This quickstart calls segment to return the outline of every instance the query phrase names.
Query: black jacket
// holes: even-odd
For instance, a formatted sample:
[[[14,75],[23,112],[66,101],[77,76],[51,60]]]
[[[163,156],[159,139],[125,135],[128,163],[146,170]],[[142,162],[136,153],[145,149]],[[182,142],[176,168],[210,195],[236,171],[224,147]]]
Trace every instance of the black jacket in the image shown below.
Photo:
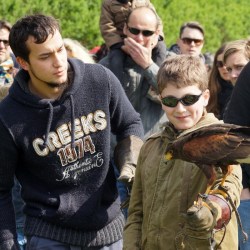
[[[250,126],[250,84],[249,86],[250,80],[250,61],[244,68],[240,74],[235,86],[230,100],[225,111],[224,116],[224,121],[227,123],[231,123],[241,125]],[[250,165],[248,164],[242,164],[243,182],[242,180],[243,188],[250,188]]]

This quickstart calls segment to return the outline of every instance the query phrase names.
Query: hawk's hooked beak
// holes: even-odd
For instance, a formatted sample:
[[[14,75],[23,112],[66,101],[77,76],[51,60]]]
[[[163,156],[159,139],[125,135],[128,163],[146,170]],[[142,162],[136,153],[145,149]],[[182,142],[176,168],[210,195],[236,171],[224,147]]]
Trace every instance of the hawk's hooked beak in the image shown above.
[[[167,161],[172,159],[173,157],[173,153],[171,149],[170,151],[169,151],[165,154],[165,158]]]

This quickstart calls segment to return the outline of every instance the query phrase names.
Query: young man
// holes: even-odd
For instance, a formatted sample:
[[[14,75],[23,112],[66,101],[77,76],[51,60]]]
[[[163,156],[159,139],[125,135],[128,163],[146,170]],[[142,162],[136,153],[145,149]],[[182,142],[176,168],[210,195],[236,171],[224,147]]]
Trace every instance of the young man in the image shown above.
[[[211,211],[204,207],[188,216],[187,211],[191,212],[195,208],[194,203],[199,193],[204,193],[207,186],[207,179],[201,170],[193,163],[177,160],[165,160],[166,146],[178,137],[202,127],[214,123],[222,123],[211,113],[207,113],[205,108],[209,99],[208,81],[206,67],[199,58],[185,55],[171,57],[163,63],[158,74],[158,83],[163,109],[168,117],[169,121],[164,131],[154,135],[148,139],[141,149],[137,165],[135,178],[132,191],[129,208],[129,214],[124,234],[124,250],[155,249],[166,249],[170,250],[183,249],[211,250],[213,242],[217,247],[221,243],[220,249],[237,249],[237,225],[235,213],[233,211],[231,220],[227,226],[213,235],[215,223],[223,214],[220,203],[214,202],[210,205]],[[239,165],[235,165],[232,173],[227,177],[225,185],[228,189],[234,203],[238,205],[241,187],[241,170]],[[217,187],[222,174],[218,169],[216,181],[213,188]],[[207,223],[210,219],[211,223]]]
[[[204,29],[200,23],[193,21],[192,21],[184,23],[180,28],[179,35],[178,41],[177,39],[177,44],[175,44],[170,47],[168,56],[173,54],[173,52],[177,54],[184,54],[201,57],[204,61],[205,63],[205,59],[201,52],[204,44],[204,38],[205,34]]]
[[[124,218],[120,210],[120,203],[117,192],[115,175],[110,164],[110,131],[119,136],[118,141],[121,154],[123,145],[129,146],[121,156],[123,165],[136,164],[136,159],[133,155],[135,144],[137,151],[142,142],[143,132],[139,116],[133,109],[117,79],[110,71],[99,65],[87,64],[75,59],[67,60],[67,55],[59,29],[59,23],[52,17],[37,14],[20,18],[12,28],[10,34],[10,46],[22,68],[17,75],[8,95],[0,104],[0,191],[0,248],[5,250],[18,249],[13,209],[10,191],[13,185],[15,174],[22,185],[22,193],[26,205],[24,211],[26,215],[25,234],[28,239],[27,245],[28,249],[49,249],[54,250],[79,249],[122,249],[122,234],[124,222]]]

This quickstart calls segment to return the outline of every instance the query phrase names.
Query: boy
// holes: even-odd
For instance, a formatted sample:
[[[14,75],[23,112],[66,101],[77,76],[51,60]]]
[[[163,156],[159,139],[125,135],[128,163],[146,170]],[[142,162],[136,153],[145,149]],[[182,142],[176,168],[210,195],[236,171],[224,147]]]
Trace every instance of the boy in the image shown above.
[[[191,216],[186,214],[195,208],[194,203],[199,193],[204,193],[207,185],[207,180],[204,174],[195,164],[179,160],[165,160],[166,147],[173,140],[185,133],[191,132],[201,127],[214,123],[222,123],[211,113],[207,113],[205,108],[209,99],[208,81],[206,67],[200,58],[187,55],[172,56],[162,64],[157,76],[158,86],[162,103],[162,108],[165,112],[169,120],[164,131],[149,138],[142,147],[138,161],[129,207],[129,214],[124,234],[124,250],[149,249],[194,249],[205,250],[212,249],[212,244],[217,246],[221,243],[220,249],[237,249],[237,225],[235,215],[232,211],[232,217],[228,225],[214,235],[214,227],[222,212],[221,207],[215,202],[209,205],[212,211],[204,207]],[[229,188],[229,193],[234,203],[238,205],[241,188],[241,173],[240,166],[236,165],[231,174],[227,177],[225,185]],[[217,187],[221,177],[217,169],[216,183],[213,188]],[[212,218],[213,223],[209,225],[207,221]]]

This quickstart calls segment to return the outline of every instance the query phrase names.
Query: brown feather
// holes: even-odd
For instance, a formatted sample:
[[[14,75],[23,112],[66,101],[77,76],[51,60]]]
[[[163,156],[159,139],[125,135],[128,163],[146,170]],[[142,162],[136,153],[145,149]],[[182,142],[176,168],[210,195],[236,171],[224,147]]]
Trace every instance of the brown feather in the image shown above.
[[[232,164],[238,164],[240,158],[242,162],[248,162],[250,154],[250,127],[247,127],[230,124],[214,124],[209,126],[203,127],[180,137],[167,146],[167,152],[171,152],[174,159],[180,159],[195,163],[199,166],[209,180],[214,174],[214,167],[220,167],[225,175],[228,171],[228,166]]]

